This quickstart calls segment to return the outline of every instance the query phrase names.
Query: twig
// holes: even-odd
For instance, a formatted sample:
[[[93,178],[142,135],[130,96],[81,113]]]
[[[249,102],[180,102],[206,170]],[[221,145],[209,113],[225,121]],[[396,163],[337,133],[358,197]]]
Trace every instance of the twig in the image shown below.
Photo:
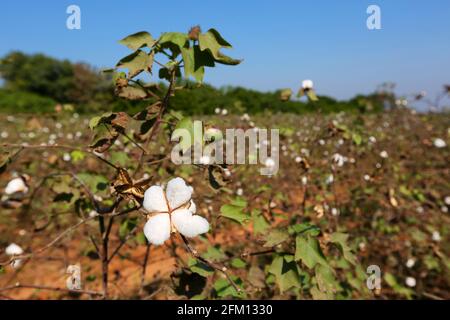
[[[148,260],[150,251],[150,248],[151,244],[149,243],[147,243],[146,250],[143,263],[142,265],[141,282],[139,292],[139,294],[142,294],[144,286],[145,277],[147,265]]]

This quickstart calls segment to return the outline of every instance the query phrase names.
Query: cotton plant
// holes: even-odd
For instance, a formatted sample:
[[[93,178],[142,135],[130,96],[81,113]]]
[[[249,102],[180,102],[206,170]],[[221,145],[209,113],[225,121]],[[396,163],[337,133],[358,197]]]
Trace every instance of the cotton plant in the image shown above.
[[[192,238],[205,233],[210,229],[209,222],[204,218],[196,214],[196,206],[192,198],[193,188],[187,185],[182,178],[178,177],[169,181],[165,190],[160,186],[154,185],[145,191],[143,205],[149,216],[144,228],[144,233],[150,244],[157,245],[161,245],[170,238],[171,233],[179,232],[182,235],[188,238]]]

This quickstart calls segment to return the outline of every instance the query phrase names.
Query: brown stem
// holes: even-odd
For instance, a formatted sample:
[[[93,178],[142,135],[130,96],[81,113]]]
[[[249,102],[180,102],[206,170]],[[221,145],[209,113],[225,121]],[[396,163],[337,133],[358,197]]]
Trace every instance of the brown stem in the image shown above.
[[[39,285],[30,285],[17,283],[14,285],[2,288],[0,288],[0,292],[16,289],[22,288],[27,289],[31,289],[48,290],[61,292],[85,294],[99,296],[103,296],[103,293],[94,291],[86,290],[73,290],[65,288],[56,287],[52,287]]]

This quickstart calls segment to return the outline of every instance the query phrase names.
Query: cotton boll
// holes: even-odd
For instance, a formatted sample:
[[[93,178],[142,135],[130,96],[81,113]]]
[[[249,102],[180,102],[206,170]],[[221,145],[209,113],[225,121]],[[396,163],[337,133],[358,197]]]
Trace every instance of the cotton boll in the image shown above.
[[[10,195],[18,192],[25,193],[28,191],[28,188],[25,182],[25,181],[22,177],[18,177],[11,180],[7,185],[4,191],[5,194]]]
[[[436,148],[442,148],[446,147],[446,143],[443,139],[437,138],[436,138],[433,143]]]
[[[68,153],[64,153],[63,158],[63,160],[67,162],[71,161],[71,155]]]
[[[0,135],[1,137],[2,138],[6,138],[4,139],[8,138],[9,135],[8,132],[4,131],[2,131]]]
[[[228,114],[228,110],[227,109],[223,109],[221,113],[223,115],[227,115]]]
[[[373,144],[376,143],[377,140],[376,139],[374,136],[370,136],[369,138],[369,142]]]
[[[363,177],[365,181],[370,181],[371,177],[370,176],[366,174],[367,175],[363,175],[365,176]]]
[[[209,228],[209,224],[207,220],[202,217],[197,215],[193,215],[191,211],[186,209],[177,209],[172,214],[172,222],[178,232],[187,237],[191,238],[207,232],[208,232]]]
[[[148,211],[149,213],[158,212],[167,212],[168,210],[167,204],[165,198],[163,189],[159,186],[151,186],[150,188],[145,191],[144,196],[143,205],[144,209]]]
[[[409,258],[406,263],[406,267],[408,268],[412,268],[414,266],[416,261],[414,260],[416,259],[410,258]]]
[[[446,196],[444,200],[445,204],[449,206],[450,206],[450,196]]]
[[[14,243],[11,243],[5,250],[6,255],[10,256],[21,255],[22,255],[24,251],[23,250],[20,246]]]
[[[215,112],[216,114],[220,114],[221,113],[221,109],[219,108],[215,108]]]
[[[305,90],[312,89],[313,87],[313,81],[311,80],[303,80],[302,83],[302,88]]]
[[[303,176],[301,180],[303,185],[307,185],[308,180],[306,176]]]
[[[298,156],[296,157],[295,158],[295,162],[298,163],[302,162],[302,157]]]
[[[432,240],[436,242],[437,242],[441,241],[441,236],[439,232],[438,231],[434,231],[432,234]]]
[[[408,287],[415,287],[416,285],[416,279],[412,277],[407,277],[405,282]]]
[[[384,150],[380,152],[380,157],[385,159],[388,158],[388,153]]]
[[[333,174],[331,174],[327,177],[326,182],[326,184],[330,184],[334,182],[334,178]]]
[[[165,241],[169,239],[171,230],[170,223],[170,218],[168,213],[164,213],[162,214],[158,214],[149,218],[146,224],[145,224],[143,232],[149,242],[154,245],[162,245]]]
[[[242,196],[243,194],[243,189],[242,188],[238,188],[236,191],[236,193],[238,196]]]
[[[186,203],[191,199],[193,191],[192,187],[187,185],[183,179],[178,177],[169,181],[167,185],[166,194],[169,205],[172,210]]]

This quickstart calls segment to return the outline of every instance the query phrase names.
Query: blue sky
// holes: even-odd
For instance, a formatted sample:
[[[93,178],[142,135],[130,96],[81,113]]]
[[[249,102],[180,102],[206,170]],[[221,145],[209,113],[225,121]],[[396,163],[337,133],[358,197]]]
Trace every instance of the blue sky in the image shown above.
[[[387,0],[383,1],[345,0],[286,1],[280,0],[172,1],[109,1],[92,0],[26,1],[2,1],[0,16],[0,56],[12,50],[20,50],[30,53],[42,52],[55,57],[87,62],[98,67],[110,67],[129,51],[116,42],[128,34],[143,30],[149,31],[155,38],[163,31],[184,31],[194,24],[200,24],[204,30],[214,26],[235,47],[225,52],[231,56],[245,59],[238,67],[221,66],[206,73],[205,81],[217,85],[240,85],[261,90],[273,90],[286,87],[298,88],[301,80],[306,78],[314,80],[318,93],[341,98],[348,98],[358,93],[371,93],[379,83],[388,81],[397,83],[397,92],[402,94],[426,90],[432,96],[441,90],[442,85],[450,82],[450,0]],[[71,3],[81,7],[81,30],[67,30],[66,25],[66,9]],[[382,30],[369,31],[366,26],[367,8],[371,4],[380,5]]]

